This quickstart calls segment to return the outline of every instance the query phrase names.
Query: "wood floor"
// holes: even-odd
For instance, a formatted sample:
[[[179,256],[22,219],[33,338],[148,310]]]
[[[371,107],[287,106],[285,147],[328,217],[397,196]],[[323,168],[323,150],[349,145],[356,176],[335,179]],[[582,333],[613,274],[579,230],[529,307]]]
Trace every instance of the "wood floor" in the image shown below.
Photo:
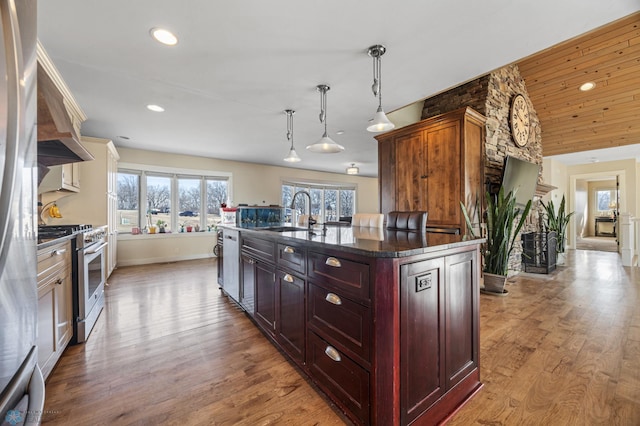
[[[47,383],[47,395],[43,425],[341,425],[347,423],[259,332],[247,317],[217,291],[215,259],[167,264],[120,268],[110,277],[105,310],[86,344],[68,347]],[[448,425],[640,425],[640,269],[622,267],[616,253],[570,250],[565,267],[560,267],[551,275],[522,274],[510,280],[508,297],[481,295],[481,379],[486,386],[454,416]]]

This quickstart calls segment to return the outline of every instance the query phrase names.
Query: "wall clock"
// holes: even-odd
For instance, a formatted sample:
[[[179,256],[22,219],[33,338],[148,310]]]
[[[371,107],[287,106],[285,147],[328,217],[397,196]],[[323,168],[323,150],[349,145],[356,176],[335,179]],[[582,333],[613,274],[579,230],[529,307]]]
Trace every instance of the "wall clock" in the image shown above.
[[[511,106],[510,119],[510,125],[513,138],[517,146],[522,147],[526,146],[528,142],[530,131],[530,124],[529,107],[525,98],[521,93],[514,96]]]

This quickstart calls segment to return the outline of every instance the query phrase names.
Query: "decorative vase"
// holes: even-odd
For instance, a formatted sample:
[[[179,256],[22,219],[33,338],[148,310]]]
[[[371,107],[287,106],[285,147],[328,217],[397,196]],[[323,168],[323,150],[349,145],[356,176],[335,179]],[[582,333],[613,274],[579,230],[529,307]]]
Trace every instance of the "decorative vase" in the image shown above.
[[[509,292],[504,288],[506,283],[507,277],[502,275],[498,275],[484,272],[484,292],[494,294],[501,295],[505,295]]]
[[[556,255],[556,265],[561,265],[559,266],[565,265],[566,259],[566,253],[564,252],[558,252]]]

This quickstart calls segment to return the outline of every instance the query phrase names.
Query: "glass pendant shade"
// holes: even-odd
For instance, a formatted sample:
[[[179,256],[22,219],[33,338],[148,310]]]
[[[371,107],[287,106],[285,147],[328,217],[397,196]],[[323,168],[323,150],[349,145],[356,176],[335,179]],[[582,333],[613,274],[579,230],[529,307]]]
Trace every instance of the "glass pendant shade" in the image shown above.
[[[284,161],[293,163],[295,162],[299,162],[302,160],[301,159],[296,152],[295,148],[291,147],[291,148],[287,157],[283,159],[285,160]]]
[[[366,129],[370,132],[381,132],[391,130],[396,126],[388,119],[381,106],[379,106],[374,118]]]
[[[343,151],[345,148],[334,141],[329,137],[328,137],[326,130],[321,139],[314,143],[306,147],[306,149],[312,152],[317,153],[337,153]]]

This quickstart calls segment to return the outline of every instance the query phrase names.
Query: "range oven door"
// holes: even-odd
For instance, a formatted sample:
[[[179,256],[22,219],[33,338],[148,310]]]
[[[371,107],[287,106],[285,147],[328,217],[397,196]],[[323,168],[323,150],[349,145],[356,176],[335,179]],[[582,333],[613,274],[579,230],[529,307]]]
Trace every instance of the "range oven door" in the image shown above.
[[[104,306],[104,287],[106,274],[105,249],[108,243],[102,242],[78,252],[79,260],[78,264],[80,268],[78,283],[78,300],[79,306],[77,322],[77,342],[84,342],[88,337],[98,317]]]

